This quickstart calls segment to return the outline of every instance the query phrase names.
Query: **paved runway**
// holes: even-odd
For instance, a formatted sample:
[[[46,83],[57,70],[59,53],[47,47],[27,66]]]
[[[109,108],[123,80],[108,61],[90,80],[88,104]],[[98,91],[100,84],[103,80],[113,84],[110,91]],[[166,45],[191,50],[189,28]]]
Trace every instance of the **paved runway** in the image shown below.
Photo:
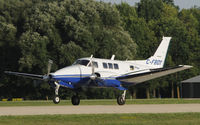
[[[5,107],[0,107],[0,116],[5,115],[31,115],[56,114],[94,114],[113,113],[169,113],[188,112],[200,112],[200,104],[141,104],[139,105],[126,105],[122,106],[114,105],[89,105],[69,106],[29,106]]]

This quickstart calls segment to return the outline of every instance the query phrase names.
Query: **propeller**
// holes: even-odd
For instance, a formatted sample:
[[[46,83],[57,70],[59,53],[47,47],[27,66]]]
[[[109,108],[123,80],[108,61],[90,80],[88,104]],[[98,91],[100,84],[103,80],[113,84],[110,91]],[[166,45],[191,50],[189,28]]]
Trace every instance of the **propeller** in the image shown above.
[[[51,69],[51,67],[53,63],[53,61],[49,59],[48,63],[47,76],[49,76]]]
[[[99,86],[98,85],[99,82],[104,84],[104,82],[105,81],[101,80],[100,75],[96,74],[95,71],[95,66],[93,60],[93,55],[91,55],[90,60],[90,62],[92,73],[90,76],[90,79],[87,84],[90,85],[88,84],[92,85],[92,82],[95,86]]]
[[[47,70],[47,74],[43,76],[43,79],[48,80],[52,79],[50,77],[50,73],[53,62],[53,61],[49,59],[48,64]]]
[[[92,73],[90,77],[90,79],[94,80],[98,77],[97,76],[95,73],[95,68],[93,62],[93,55],[91,55],[90,60],[91,67]]]

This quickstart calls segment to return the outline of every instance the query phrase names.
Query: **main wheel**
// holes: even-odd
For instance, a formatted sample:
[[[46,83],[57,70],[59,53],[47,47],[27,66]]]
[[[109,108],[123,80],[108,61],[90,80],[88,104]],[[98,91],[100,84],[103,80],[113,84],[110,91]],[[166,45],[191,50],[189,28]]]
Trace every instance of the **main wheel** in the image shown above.
[[[124,100],[122,96],[119,96],[117,99],[117,103],[120,105],[124,105],[125,103],[125,98]]]
[[[57,95],[53,98],[53,102],[56,104],[58,104],[60,101],[60,99],[58,95]]]
[[[77,96],[72,96],[71,101],[73,105],[79,105],[80,101],[80,98]]]

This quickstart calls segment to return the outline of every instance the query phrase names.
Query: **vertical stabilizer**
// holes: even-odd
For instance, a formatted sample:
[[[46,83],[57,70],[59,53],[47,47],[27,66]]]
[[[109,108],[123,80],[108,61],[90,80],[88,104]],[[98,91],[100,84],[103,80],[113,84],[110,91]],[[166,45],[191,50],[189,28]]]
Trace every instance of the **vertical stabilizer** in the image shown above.
[[[152,56],[146,60],[146,64],[151,67],[154,68],[162,68],[164,65],[168,49],[171,38],[172,37],[163,37],[163,39],[156,51],[153,56]]]

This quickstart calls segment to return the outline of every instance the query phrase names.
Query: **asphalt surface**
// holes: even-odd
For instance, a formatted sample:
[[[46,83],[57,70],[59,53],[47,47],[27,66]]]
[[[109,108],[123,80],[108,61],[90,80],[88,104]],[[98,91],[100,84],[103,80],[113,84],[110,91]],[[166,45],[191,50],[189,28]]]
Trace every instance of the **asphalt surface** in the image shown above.
[[[0,107],[0,116],[11,115],[39,115],[52,114],[50,115],[57,114],[95,114],[120,113],[170,113],[189,112],[200,112],[200,104],[142,104],[138,105],[134,104],[135,105],[125,105],[121,106],[117,105],[89,105],[69,106],[28,106],[4,107]]]

